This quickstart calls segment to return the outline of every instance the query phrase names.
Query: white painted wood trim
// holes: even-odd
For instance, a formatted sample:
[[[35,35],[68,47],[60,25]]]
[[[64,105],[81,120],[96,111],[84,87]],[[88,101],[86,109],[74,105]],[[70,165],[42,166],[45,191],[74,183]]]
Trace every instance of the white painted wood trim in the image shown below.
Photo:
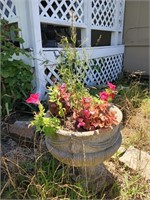
[[[60,26],[69,26],[67,27],[71,26],[72,23],[69,21],[68,22],[61,20],[55,19],[51,19],[44,17],[40,16],[40,23],[53,24]],[[74,22],[74,26],[77,27],[82,28],[86,28],[87,26],[83,23],[78,23]]]
[[[84,50],[85,50],[87,54],[89,59],[99,58],[103,57],[110,56],[118,54],[123,54],[124,52],[124,45],[121,45],[117,46],[113,46],[97,47],[92,47],[84,48]],[[47,49],[43,48],[44,54],[45,59],[50,60],[51,64],[55,64],[56,62],[55,60],[54,47],[52,50],[51,48]],[[77,49],[79,53],[79,56],[80,54],[82,59],[82,57],[83,49],[79,48],[77,48]],[[58,52],[64,50],[61,48],[56,48],[55,51],[57,51]]]
[[[90,29],[91,28],[93,30],[97,30],[110,31],[116,31],[117,29],[115,27],[111,28],[108,27],[108,28],[94,25],[91,25]]]
[[[88,47],[86,46],[90,47],[91,45],[91,25],[90,27],[91,23],[91,11],[92,1],[90,0],[86,1],[88,0],[84,0],[84,18],[85,18],[84,20],[86,25],[86,29],[82,29],[81,32],[81,39],[82,47]]]
[[[30,1],[28,0],[30,23],[30,32],[32,40],[31,42],[33,46],[33,54],[36,59],[34,61],[35,68],[36,84],[36,92],[40,92],[41,96],[42,97],[43,97],[45,92],[46,82],[45,78],[43,62],[42,49],[42,41],[41,34],[40,19],[39,14],[36,13],[39,13],[39,7],[38,0]]]
[[[18,23],[19,19],[19,17],[15,17],[13,18],[9,18],[8,22],[11,24],[12,23]]]

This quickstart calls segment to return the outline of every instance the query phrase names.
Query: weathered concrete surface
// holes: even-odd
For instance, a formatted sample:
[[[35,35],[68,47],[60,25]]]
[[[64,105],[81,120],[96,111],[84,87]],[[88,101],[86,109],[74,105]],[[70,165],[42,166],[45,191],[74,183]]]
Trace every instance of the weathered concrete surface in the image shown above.
[[[31,121],[17,121],[13,124],[9,124],[8,127],[8,132],[14,134],[19,137],[23,137],[31,140],[34,138],[35,131],[35,127],[33,127],[29,126],[30,122]]]
[[[134,170],[138,171],[145,179],[150,180],[150,155],[147,153],[143,151],[137,149],[132,146],[127,149],[127,151],[118,159],[122,162],[125,163],[128,167],[133,169]]]

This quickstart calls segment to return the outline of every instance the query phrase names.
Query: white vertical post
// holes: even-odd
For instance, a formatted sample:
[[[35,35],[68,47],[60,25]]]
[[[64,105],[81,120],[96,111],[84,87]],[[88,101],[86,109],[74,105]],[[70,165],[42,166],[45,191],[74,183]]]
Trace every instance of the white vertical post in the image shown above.
[[[35,68],[35,76],[36,88],[36,92],[38,92],[42,95],[40,97],[42,98],[45,92],[46,87],[45,89],[46,81],[44,75],[44,67],[42,63],[42,54],[41,56],[42,50],[42,46],[41,31],[40,24],[39,9],[38,0],[15,0],[16,10],[17,14],[19,18],[18,24],[22,34],[21,35],[25,42],[22,47],[25,48],[29,48],[33,49],[33,54],[34,60],[32,64]]]
[[[92,13],[91,15],[92,7],[92,0],[84,0],[84,23],[85,23],[87,27],[85,29],[81,29],[81,36],[82,46],[85,47],[91,47],[91,23]]]
[[[123,32],[124,16],[125,8],[125,0],[120,1],[122,2],[122,14],[121,19],[122,23],[120,28],[119,29],[118,43],[118,44],[122,44]]]
[[[116,6],[115,21],[115,26],[114,24],[115,28],[115,31],[112,32],[111,37],[111,45],[117,45],[118,43],[118,36],[119,38],[118,31],[118,24],[119,10],[119,0],[116,0]]]
[[[113,46],[118,45],[118,31],[113,31],[111,34],[111,45],[115,45]]]
[[[21,36],[24,40],[24,42],[21,47],[24,48],[29,48],[30,46],[30,41],[29,26],[29,20],[28,16],[27,1],[25,0],[15,0],[14,4],[15,2],[16,11],[18,19],[18,26],[21,30],[21,34],[20,34]]]
[[[40,97],[42,98],[44,95],[46,87],[46,82],[45,78],[43,61],[44,61],[42,57],[42,46],[41,29],[40,22],[39,9],[39,5],[38,0],[26,0],[28,1],[29,19],[30,29],[29,27],[28,34],[29,34],[31,38],[31,42],[33,49],[34,59],[35,57],[34,63],[35,67],[36,85],[36,92],[38,92],[42,95]]]

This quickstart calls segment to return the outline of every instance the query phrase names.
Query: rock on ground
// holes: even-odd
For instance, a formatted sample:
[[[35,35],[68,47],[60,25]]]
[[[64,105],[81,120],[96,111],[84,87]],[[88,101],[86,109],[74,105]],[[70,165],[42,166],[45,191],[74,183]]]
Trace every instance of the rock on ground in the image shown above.
[[[19,137],[23,137],[31,140],[32,139],[34,138],[35,132],[35,127],[28,126],[30,125],[30,121],[15,121],[15,123],[13,124],[9,124],[8,127],[8,132],[11,133],[15,134]]]
[[[139,172],[146,180],[150,180],[150,155],[147,153],[141,150],[139,150],[135,148],[132,146],[127,149],[127,151],[118,159],[130,168]]]

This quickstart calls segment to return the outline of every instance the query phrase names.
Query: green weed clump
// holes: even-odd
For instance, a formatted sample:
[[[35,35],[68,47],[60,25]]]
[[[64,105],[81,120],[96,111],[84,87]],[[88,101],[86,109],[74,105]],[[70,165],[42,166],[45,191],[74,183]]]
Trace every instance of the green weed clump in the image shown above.
[[[148,187],[148,183],[144,182],[141,177],[137,174],[133,175],[132,176],[126,173],[125,173],[123,177],[124,179],[124,181],[121,188],[120,195],[122,200],[139,199],[147,199],[148,195],[147,193],[149,188]]]

